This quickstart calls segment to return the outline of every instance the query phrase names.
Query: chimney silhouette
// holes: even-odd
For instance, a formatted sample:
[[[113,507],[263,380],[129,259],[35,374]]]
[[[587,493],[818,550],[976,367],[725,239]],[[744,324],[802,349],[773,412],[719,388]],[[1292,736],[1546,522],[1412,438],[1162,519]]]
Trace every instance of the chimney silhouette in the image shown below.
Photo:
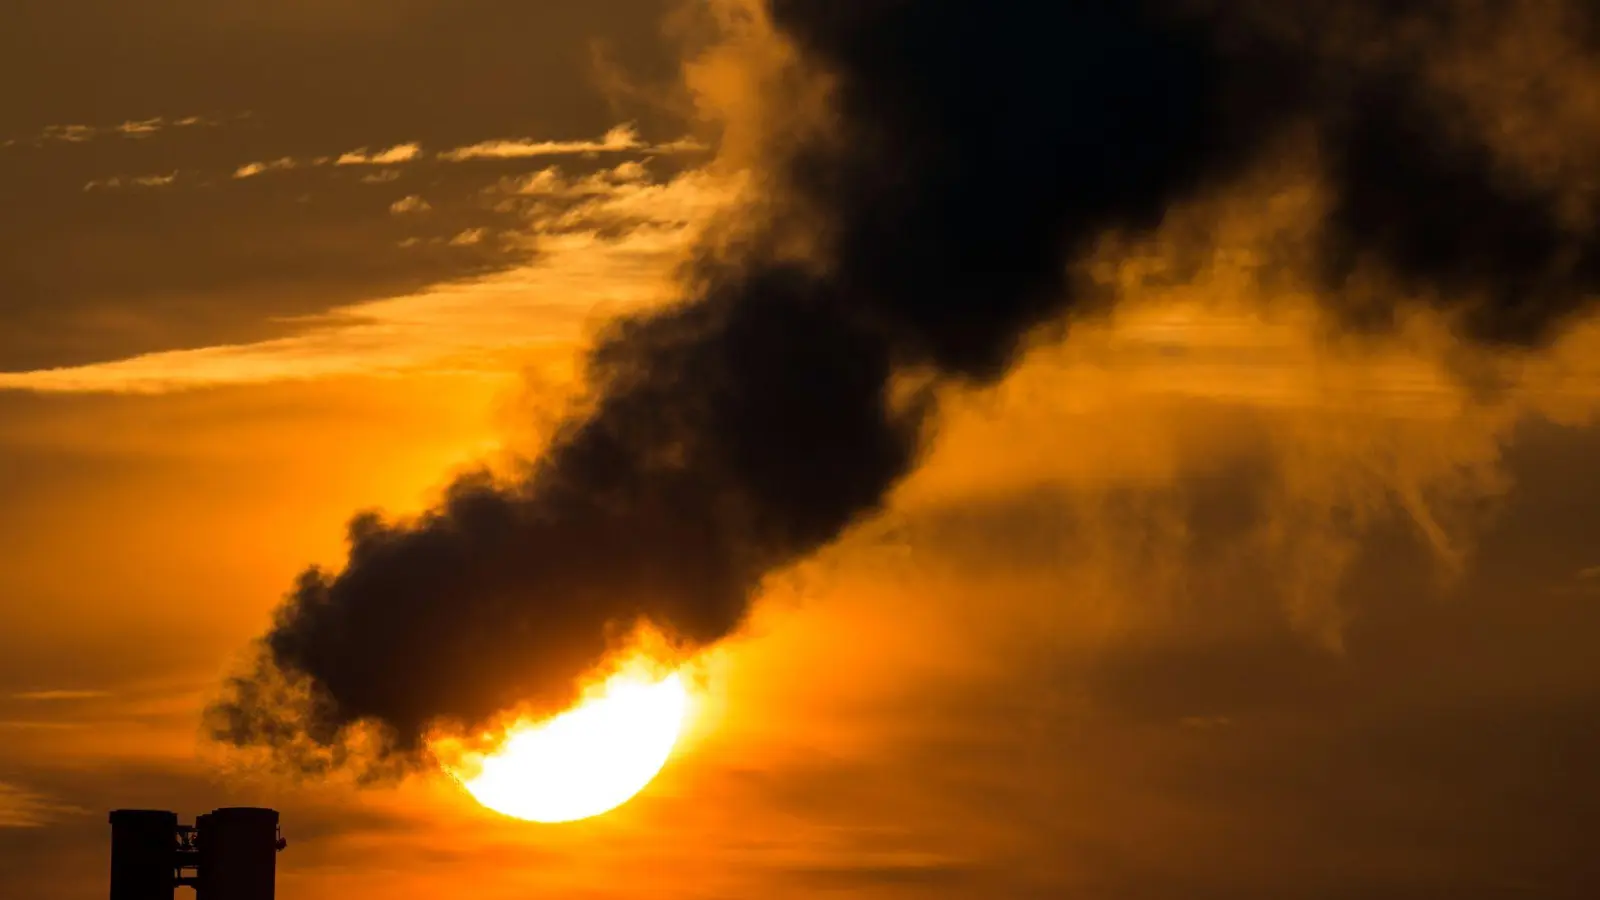
[[[112,833],[110,900],[173,900],[178,886],[194,888],[196,900],[275,900],[275,855],[286,846],[278,828],[279,814],[273,809],[227,806],[198,817],[194,826],[179,825],[177,813],[157,810],[114,810],[109,817]]]

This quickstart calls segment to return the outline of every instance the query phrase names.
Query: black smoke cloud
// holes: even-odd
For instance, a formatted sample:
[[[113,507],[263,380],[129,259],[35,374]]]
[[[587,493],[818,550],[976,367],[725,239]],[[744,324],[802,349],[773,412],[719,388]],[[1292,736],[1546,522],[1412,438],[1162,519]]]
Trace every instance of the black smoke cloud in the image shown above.
[[[350,724],[378,724],[390,759],[413,759],[431,725],[476,723],[514,705],[559,709],[624,632],[647,623],[693,651],[737,630],[764,575],[817,549],[881,505],[887,492],[916,465],[934,404],[890,401],[891,377],[910,369],[979,385],[1002,377],[1029,331],[1103,302],[1073,279],[1071,262],[1108,230],[1151,229],[1170,205],[1240,176],[1292,128],[1316,127],[1333,203],[1319,255],[1330,298],[1342,298],[1350,275],[1371,264],[1458,315],[1465,336],[1487,344],[1535,344],[1553,335],[1599,281],[1594,236],[1557,219],[1555,199],[1501,169],[1402,60],[1350,67],[1201,6],[1122,0],[1043,3],[1032,0],[771,0],[772,22],[810,68],[836,79],[829,127],[788,145],[771,169],[780,212],[732,258],[710,254],[690,267],[683,304],[619,321],[591,352],[590,368],[598,399],[511,483],[476,476],[456,482],[441,505],[415,522],[356,517],[343,570],[305,572],[264,639],[260,665],[212,711],[218,735],[233,742],[336,753]],[[803,222],[820,258],[802,263],[767,249]],[[1334,305],[1353,323],[1382,322],[1393,310],[1370,300]],[[272,688],[287,682],[302,690],[289,702]]]

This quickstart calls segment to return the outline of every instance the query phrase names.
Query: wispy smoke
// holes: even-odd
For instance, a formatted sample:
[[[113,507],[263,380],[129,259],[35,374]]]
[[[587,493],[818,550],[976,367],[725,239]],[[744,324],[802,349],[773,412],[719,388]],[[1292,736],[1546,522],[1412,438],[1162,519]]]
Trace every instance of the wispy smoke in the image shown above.
[[[475,723],[521,703],[554,709],[573,699],[576,681],[604,658],[616,636],[647,623],[693,650],[735,632],[765,574],[815,551],[882,504],[887,492],[916,465],[933,403],[891,403],[890,379],[908,369],[981,384],[1003,376],[1030,330],[1099,304],[1070,266],[1107,230],[1149,230],[1172,204],[1241,176],[1293,129],[1315,129],[1332,202],[1318,254],[1329,303],[1350,323],[1385,323],[1399,292],[1456,313],[1463,335],[1483,343],[1521,345],[1547,340],[1600,284],[1600,251],[1590,226],[1558,211],[1561,198],[1506,169],[1426,84],[1407,55],[1359,64],[1308,49],[1288,31],[1181,2],[990,0],[771,0],[772,23],[809,69],[833,80],[829,125],[789,144],[771,166],[777,214],[733,256],[709,253],[692,267],[684,303],[619,321],[591,352],[589,373],[599,399],[510,484],[476,476],[456,482],[441,505],[415,522],[391,523],[366,514],[352,521],[344,569],[305,572],[264,639],[260,665],[213,713],[219,736],[238,743],[337,750],[348,725],[378,725],[394,758],[409,758],[435,723]],[[1380,26],[1401,13],[1449,17],[1449,3],[1363,5]],[[800,263],[773,250],[793,227],[806,227],[815,258]],[[1376,269],[1404,290],[1380,295],[1353,290],[1353,276]]]

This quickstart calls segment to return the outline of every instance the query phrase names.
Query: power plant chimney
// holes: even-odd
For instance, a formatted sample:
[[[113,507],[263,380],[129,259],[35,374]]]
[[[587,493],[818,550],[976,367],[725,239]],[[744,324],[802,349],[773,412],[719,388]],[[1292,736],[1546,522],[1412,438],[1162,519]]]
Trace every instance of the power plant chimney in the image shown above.
[[[110,900],[174,900],[176,888],[184,885],[195,889],[195,900],[275,900],[275,855],[286,846],[279,830],[277,810],[230,806],[199,816],[193,826],[180,825],[175,812],[151,810],[115,810],[110,813],[112,836]]]
[[[148,810],[117,810],[109,813],[112,832],[110,900],[173,900],[179,863],[178,850],[179,818],[175,812]]]

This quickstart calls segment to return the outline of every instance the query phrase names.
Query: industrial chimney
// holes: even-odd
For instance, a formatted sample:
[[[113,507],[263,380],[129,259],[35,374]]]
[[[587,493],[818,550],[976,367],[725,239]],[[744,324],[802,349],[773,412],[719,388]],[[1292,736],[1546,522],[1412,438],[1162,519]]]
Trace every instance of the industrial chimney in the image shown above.
[[[172,900],[175,891],[177,870],[179,866],[178,837],[179,833],[178,816],[175,812],[148,810],[117,810],[109,813],[112,832],[110,900]]]
[[[279,832],[277,811],[263,808],[234,807],[217,809],[198,817],[194,826],[181,826],[175,812],[150,810],[117,810],[110,813],[112,836],[110,900],[173,900],[177,886],[194,887],[196,900],[273,900],[275,892],[275,856],[286,845]]]

